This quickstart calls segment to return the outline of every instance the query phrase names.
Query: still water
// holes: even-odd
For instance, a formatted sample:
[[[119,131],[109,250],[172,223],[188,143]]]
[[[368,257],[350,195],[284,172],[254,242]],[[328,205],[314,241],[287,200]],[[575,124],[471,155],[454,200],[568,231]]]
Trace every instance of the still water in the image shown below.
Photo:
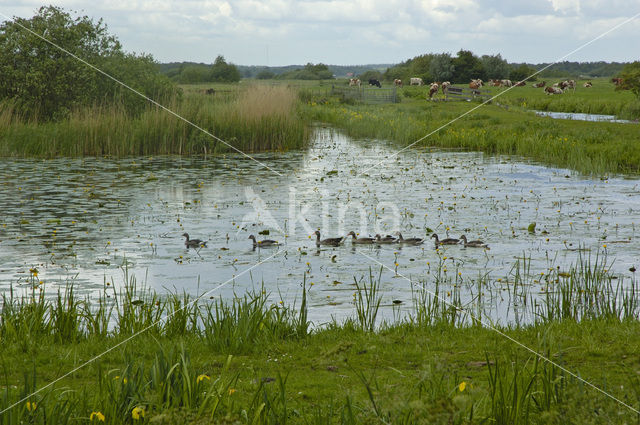
[[[51,294],[72,281],[77,292],[89,296],[99,293],[107,282],[118,288],[124,281],[124,270],[158,292],[181,292],[227,298],[264,286],[274,302],[299,300],[304,276],[309,287],[310,319],[319,324],[353,314],[354,279],[368,281],[370,271],[377,276],[382,263],[390,268],[381,272],[383,314],[388,316],[411,308],[412,286],[404,277],[431,287],[438,264],[442,262],[450,282],[469,282],[461,287],[468,288],[482,275],[494,295],[506,290],[517,258],[530,258],[531,292],[538,293],[545,288],[544,277],[552,267],[565,270],[582,256],[605,255],[612,271],[627,279],[634,275],[628,268],[639,265],[640,241],[634,237],[640,209],[639,180],[615,177],[584,177],[567,170],[544,167],[520,159],[428,149],[411,149],[394,156],[395,148],[379,140],[353,140],[330,128],[318,128],[311,145],[306,151],[254,155],[260,161],[279,172],[280,176],[239,155],[204,158],[167,157],[114,159],[58,159],[50,160],[0,159],[0,290],[30,291],[35,279]],[[317,249],[310,234],[318,228],[323,238],[341,236],[352,230],[363,236],[401,231],[404,237],[426,237],[423,246],[352,246],[348,239],[342,247]],[[431,231],[441,236],[485,240],[491,250],[451,246],[435,251]],[[487,314],[502,322],[510,321],[510,307],[502,296],[488,301]],[[280,247],[253,250],[249,236],[279,240]],[[186,249],[182,233],[208,241],[206,249]],[[535,233],[527,230],[535,222]]]

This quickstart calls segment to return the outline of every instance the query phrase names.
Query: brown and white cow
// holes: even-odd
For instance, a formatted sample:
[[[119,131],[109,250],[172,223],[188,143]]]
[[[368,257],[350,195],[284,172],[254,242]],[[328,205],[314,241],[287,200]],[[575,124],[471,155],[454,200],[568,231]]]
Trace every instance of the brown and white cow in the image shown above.
[[[436,93],[438,92],[439,88],[439,87],[438,83],[434,82],[432,83],[431,84],[429,89],[428,98],[431,100]]]
[[[584,88],[590,88],[592,87],[592,83],[588,81],[589,82],[585,82],[583,85]]]
[[[446,95],[448,91],[448,89],[451,85],[452,84],[448,81],[444,81],[446,82],[442,82],[441,87],[443,95]]]
[[[546,81],[541,81],[543,82],[539,82],[532,85],[532,87],[536,88],[540,88],[545,87],[546,83]]]
[[[416,85],[420,86],[424,85],[422,78],[417,77],[414,77],[410,78],[410,85]]]
[[[349,82],[349,86],[360,86],[361,84],[361,83],[360,79],[356,78],[351,78]]]
[[[524,81],[519,81],[515,83],[516,88],[517,87],[524,86],[526,85],[526,82]]]
[[[473,79],[469,84],[469,88],[474,89],[478,89],[482,87],[483,85],[483,83],[481,79]]]
[[[616,86],[618,86],[622,84],[623,83],[623,79],[621,78],[612,78],[611,82]]]
[[[546,94],[562,94],[563,92],[563,90],[561,88],[557,87],[546,86],[544,90]]]
[[[398,87],[402,87],[403,85],[402,80],[400,79],[394,79],[394,85]]]
[[[502,80],[501,81],[501,85],[505,87],[512,87],[513,83],[508,79],[504,79]]]

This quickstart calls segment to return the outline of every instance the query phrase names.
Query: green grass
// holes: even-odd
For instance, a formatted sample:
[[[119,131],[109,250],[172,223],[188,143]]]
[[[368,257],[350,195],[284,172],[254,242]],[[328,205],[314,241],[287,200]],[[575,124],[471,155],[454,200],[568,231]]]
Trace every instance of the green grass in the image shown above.
[[[527,325],[497,327],[499,331],[544,355],[562,368],[554,366],[469,317],[475,306],[462,306],[455,288],[450,306],[428,293],[416,294],[411,318],[377,323],[379,277],[372,273],[357,290],[354,318],[312,330],[307,320],[305,283],[298,310],[269,301],[263,288],[236,300],[193,301],[187,294],[163,296],[137,286],[132,277],[120,292],[106,285],[103,297],[93,301],[77,298],[70,288],[49,299],[36,289],[26,298],[5,297],[0,318],[0,409],[19,404],[0,416],[1,424],[36,423],[90,423],[91,412],[100,412],[108,424],[132,423],[349,424],[489,424],[639,423],[638,415],[561,369],[569,370],[637,409],[640,405],[640,371],[639,308],[636,293],[621,294],[625,284],[606,272],[604,260],[585,258],[567,272],[547,277],[552,282],[571,281],[541,304],[558,307],[559,296],[574,304],[569,314],[555,308],[542,309],[548,314]],[[29,394],[148,326],[148,331],[123,344],[50,387],[24,400]],[[524,263],[513,267],[514,296],[530,297]],[[468,285],[436,278],[436,288]],[[132,417],[134,411],[145,416],[137,420]]]
[[[116,106],[98,107],[73,111],[68,119],[58,122],[31,122],[15,116],[9,104],[0,105],[0,156],[54,157],[59,156],[112,156],[178,154],[207,154],[233,151],[230,147],[158,107],[151,106],[139,116],[132,116]],[[238,149],[244,152],[267,151],[280,151],[302,148],[308,140],[309,131],[297,114],[298,101],[295,90],[283,86],[273,87],[262,85],[240,87],[227,84],[224,89],[218,87],[215,95],[204,94],[205,87],[188,87],[181,99],[168,100],[165,104],[167,108]]]
[[[500,98],[501,106],[494,104],[485,105],[448,126],[450,122],[479,104],[471,102],[429,102],[424,99],[421,88],[410,87],[405,89],[409,96],[402,99],[402,103],[381,105],[345,104],[335,98],[317,97],[307,100],[305,111],[306,119],[324,122],[343,129],[352,137],[387,139],[397,142],[401,146],[411,144],[432,132],[436,132],[416,145],[479,151],[494,155],[506,154],[529,158],[545,164],[573,169],[586,174],[623,173],[633,174],[640,172],[640,152],[636,148],[639,138],[637,125],[563,120],[535,116],[532,112],[525,112],[522,104],[516,107],[505,105],[507,99]],[[522,90],[514,95],[526,92],[532,94],[531,99],[539,97],[539,92],[530,87],[518,87],[513,91]],[[618,93],[611,91],[608,97],[625,96],[630,93]],[[571,94],[563,94],[568,98]]]

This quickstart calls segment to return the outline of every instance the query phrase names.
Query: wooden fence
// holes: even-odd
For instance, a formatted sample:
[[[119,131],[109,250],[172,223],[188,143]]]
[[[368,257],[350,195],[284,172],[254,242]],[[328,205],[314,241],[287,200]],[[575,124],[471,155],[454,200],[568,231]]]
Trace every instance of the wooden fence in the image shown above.
[[[461,100],[470,101],[476,99],[484,101],[492,97],[489,91],[485,89],[473,89],[466,87],[451,86],[447,89],[447,93],[445,95],[445,100],[449,101]]]
[[[344,100],[350,99],[352,100],[361,101],[365,103],[394,103],[398,102],[397,90],[395,86],[388,88],[366,87],[365,86],[357,87],[342,87],[333,85],[331,91],[332,95],[338,95]]]

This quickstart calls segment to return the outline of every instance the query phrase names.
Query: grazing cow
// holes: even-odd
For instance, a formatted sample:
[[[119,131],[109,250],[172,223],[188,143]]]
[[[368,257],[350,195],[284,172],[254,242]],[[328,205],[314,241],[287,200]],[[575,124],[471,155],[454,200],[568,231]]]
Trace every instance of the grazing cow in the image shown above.
[[[500,87],[502,85],[501,80],[495,79],[490,79],[489,81],[489,85],[496,87]]]
[[[575,90],[577,85],[575,81],[576,80],[568,80],[567,83],[567,88],[570,89],[572,89],[575,93]]]
[[[524,81],[519,81],[515,83],[516,88],[517,87],[521,86],[525,86],[526,84],[526,82]]]
[[[434,97],[432,96],[437,93],[439,88],[439,87],[438,83],[434,82],[435,83],[431,83],[429,91],[428,96],[430,100]]]
[[[397,87],[402,87],[403,85],[403,84],[401,79],[394,79],[394,85]]]
[[[368,82],[370,86],[377,86],[377,87],[381,88],[381,84],[379,80],[375,79],[368,79],[370,80]]]
[[[207,89],[205,93],[208,95],[214,95],[215,93],[215,89],[211,88]]]
[[[532,85],[532,87],[536,88],[540,88],[545,87],[546,83],[546,81],[541,81],[543,82],[539,82]]]
[[[611,82],[616,86],[618,86],[622,84],[623,83],[623,79],[621,78],[612,78]]]
[[[360,86],[361,84],[361,83],[360,79],[356,78],[351,78],[349,82],[349,86]]]
[[[417,77],[414,77],[410,78],[410,85],[416,85],[420,86],[424,85],[422,78]]]
[[[592,87],[592,83],[590,82],[585,82],[583,85],[584,88],[588,88]]]
[[[563,92],[564,91],[560,88],[558,87],[554,87],[547,86],[544,90],[546,94],[562,94]]]
[[[442,82],[441,87],[443,95],[446,95],[451,84],[449,81],[444,81],[446,82]]]
[[[502,81],[501,79],[501,85],[505,87],[512,87],[513,84],[512,84],[511,80],[507,79],[503,79]]]

